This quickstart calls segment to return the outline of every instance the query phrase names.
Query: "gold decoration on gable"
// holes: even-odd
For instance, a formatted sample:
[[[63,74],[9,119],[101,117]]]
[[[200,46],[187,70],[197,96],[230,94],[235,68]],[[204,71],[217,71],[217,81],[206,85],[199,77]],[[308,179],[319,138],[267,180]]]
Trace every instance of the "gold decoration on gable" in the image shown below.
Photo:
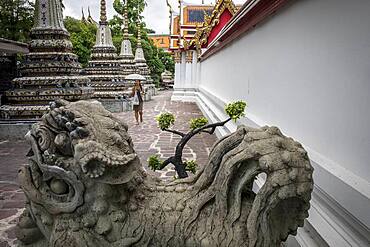
[[[190,46],[190,42],[187,41],[185,37],[181,38],[183,39],[183,46],[185,50],[188,50]]]
[[[201,49],[204,44],[207,44],[209,35],[214,27],[219,24],[221,15],[226,9],[233,15],[237,12],[237,8],[233,2],[232,0],[218,0],[210,16],[209,17],[206,13],[204,19],[205,19],[204,23],[200,26],[197,26],[196,30],[197,30],[195,35],[193,39],[189,42],[186,41],[186,47],[185,44],[185,40],[184,43],[184,49],[186,50],[190,48],[191,46],[195,46],[196,50],[197,50],[198,54],[201,54]]]

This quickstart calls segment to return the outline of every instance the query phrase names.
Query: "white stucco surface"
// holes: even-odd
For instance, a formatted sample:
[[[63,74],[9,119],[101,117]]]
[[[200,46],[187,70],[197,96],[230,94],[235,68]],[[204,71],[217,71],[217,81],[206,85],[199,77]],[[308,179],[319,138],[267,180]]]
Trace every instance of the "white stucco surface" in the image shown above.
[[[287,135],[292,137],[303,144],[307,150],[315,168],[314,178],[315,188],[309,221],[321,237],[331,246],[362,246],[370,243],[369,237],[370,219],[369,209],[370,201],[370,16],[370,1],[362,0],[304,0],[294,1],[274,15],[215,54],[201,62],[198,77],[199,101],[213,113],[222,110],[224,103],[242,99],[248,102],[247,117],[243,123],[253,123],[259,125],[276,125]],[[209,106],[207,100],[215,102],[214,106]]]
[[[238,123],[253,126],[274,125],[279,127],[285,135],[292,137],[304,145],[315,169],[314,176],[315,187],[312,196],[310,214],[308,225],[298,231],[297,240],[301,246],[370,246],[370,238],[370,76],[370,0],[291,0],[289,4],[275,14],[256,26],[254,30],[246,33],[197,65],[194,86],[194,91],[175,90],[172,100],[196,101],[204,114],[211,122],[223,120],[227,117],[223,111],[225,103],[242,99],[248,102],[247,116]],[[222,136],[236,130],[236,124],[230,124],[224,128],[219,128],[218,135]],[[175,72],[183,76],[185,71],[180,65]]]
[[[362,0],[349,1],[343,0],[312,0],[308,1],[295,1],[277,14],[221,51],[202,62],[200,87],[226,102],[243,98],[249,105],[247,112],[267,124],[280,126],[285,133],[294,137],[329,160],[369,182],[370,174],[370,129],[370,1]]]

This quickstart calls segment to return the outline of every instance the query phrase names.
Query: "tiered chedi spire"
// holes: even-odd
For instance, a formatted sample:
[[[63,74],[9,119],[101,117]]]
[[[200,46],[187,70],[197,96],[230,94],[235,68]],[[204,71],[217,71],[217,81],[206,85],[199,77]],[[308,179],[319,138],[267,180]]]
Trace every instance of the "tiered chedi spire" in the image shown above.
[[[101,0],[100,17],[99,25],[97,31],[95,45],[92,50],[91,60],[85,70],[86,75],[91,79],[91,86],[95,88],[94,98],[113,98],[118,95],[120,90],[124,90],[126,86],[124,85],[124,76],[122,72],[120,64],[117,59],[116,50],[115,46],[113,44],[111,31],[107,21],[106,10],[106,0]]]
[[[79,75],[81,67],[78,61],[78,56],[72,53],[72,44],[69,39],[70,35],[64,27],[62,9],[62,4],[60,0],[36,0],[35,5],[35,25],[31,31],[30,53],[25,56],[25,62],[20,66],[21,77],[13,80],[14,90],[9,91],[5,94],[8,104],[1,107],[0,111],[2,118],[16,118],[20,119],[29,118],[35,118],[39,117],[47,111],[49,107],[49,103],[57,99],[77,100],[90,98],[93,93],[93,89],[87,86],[91,81],[87,78]]]
[[[127,2],[124,7],[123,20],[124,24],[123,33],[123,40],[121,44],[121,49],[119,57],[120,62],[123,74],[126,75],[132,74],[136,72],[136,68],[134,59],[134,55],[133,55],[131,42],[129,39],[128,19]]]
[[[147,65],[142,46],[141,39],[141,24],[142,23],[138,22],[138,31],[137,44],[137,48],[135,54],[135,64],[137,68],[137,73],[147,78],[146,84],[147,83],[152,83],[153,81],[151,77],[150,78],[150,73],[151,73],[149,68]]]

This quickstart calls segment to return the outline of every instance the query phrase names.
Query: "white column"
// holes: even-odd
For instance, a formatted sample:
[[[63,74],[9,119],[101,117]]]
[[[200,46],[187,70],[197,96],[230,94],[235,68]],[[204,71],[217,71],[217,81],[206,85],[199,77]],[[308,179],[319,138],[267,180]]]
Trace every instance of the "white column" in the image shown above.
[[[180,81],[181,81],[179,89],[180,88],[184,88],[186,80],[186,59],[185,52],[181,52],[180,55],[181,53],[181,71],[180,78],[181,76]]]
[[[179,52],[174,52],[175,70],[174,87],[175,88],[181,88],[181,53]]]
[[[174,88],[178,88],[179,87],[181,82],[180,78],[181,68],[181,64],[179,63],[175,63],[175,73],[174,84]]]
[[[185,54],[186,70],[185,79],[184,88],[188,89],[192,88],[192,81],[193,57],[193,51],[189,50],[191,51],[186,51]]]
[[[179,73],[175,76],[179,83],[175,82],[174,91],[172,95],[171,100],[176,101],[187,101],[194,102],[196,99],[195,89],[196,83],[195,84],[196,78],[196,66],[198,66],[194,62],[196,58],[196,51],[190,50],[181,52],[181,56],[177,57],[179,58],[181,57],[181,63],[178,64],[179,69]]]

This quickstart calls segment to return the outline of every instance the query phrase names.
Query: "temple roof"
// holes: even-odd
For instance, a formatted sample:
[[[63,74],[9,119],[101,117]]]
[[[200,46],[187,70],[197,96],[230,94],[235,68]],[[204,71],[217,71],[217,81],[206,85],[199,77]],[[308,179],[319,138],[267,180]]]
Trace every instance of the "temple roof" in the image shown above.
[[[200,60],[204,61],[205,60],[236,40],[242,35],[254,29],[258,25],[263,22],[286,4],[289,2],[287,1],[273,0],[255,1],[246,1],[232,18],[222,29],[212,42],[209,43],[206,51],[200,56]]]
[[[97,26],[98,26],[98,22],[97,22],[92,18],[90,10],[90,7],[88,7],[88,13],[87,22],[91,24],[93,24]]]
[[[201,48],[206,48],[210,42],[214,39],[221,30],[228,22],[237,11],[237,7],[235,5],[232,0],[218,0],[215,6],[210,15],[205,15],[204,21],[201,26],[197,27],[196,33],[193,39],[189,42],[184,39],[184,48],[187,49],[194,47],[200,52]]]
[[[170,47],[170,35],[166,34],[149,34],[148,37],[152,40],[154,44],[157,48],[161,48],[165,50],[168,50]]]
[[[189,6],[185,6],[183,10],[183,22],[181,22],[185,25],[200,24],[204,22],[205,20],[205,16],[211,14],[212,10],[215,7],[212,5],[187,5]]]
[[[29,52],[28,45],[28,44],[10,40],[0,38],[0,53],[14,54],[19,53],[23,53],[21,54],[27,53]]]
[[[82,8],[82,15],[81,20],[82,22],[86,22],[88,20],[86,20],[83,7]]]
[[[85,23],[93,24],[94,25],[99,26],[99,23],[92,18],[90,8],[88,5],[88,16],[86,19],[85,15],[83,6],[82,8],[82,14],[81,21]]]

